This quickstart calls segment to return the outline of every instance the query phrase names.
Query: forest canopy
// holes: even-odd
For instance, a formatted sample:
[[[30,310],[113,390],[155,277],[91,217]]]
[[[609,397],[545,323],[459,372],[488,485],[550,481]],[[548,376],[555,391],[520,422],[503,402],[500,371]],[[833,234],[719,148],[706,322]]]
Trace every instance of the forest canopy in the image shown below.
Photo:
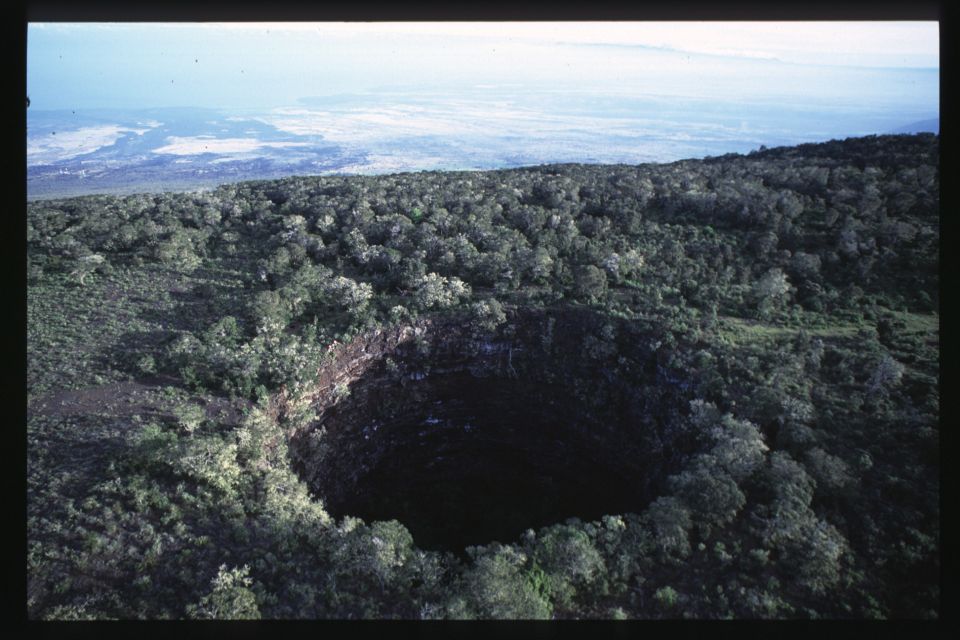
[[[28,611],[31,618],[911,618],[939,616],[939,136],[921,135],[859,138],[659,165],[548,165],[509,170],[288,178],[226,185],[205,192],[36,200],[27,205],[28,315]],[[415,395],[420,376],[437,376],[448,345],[474,349],[473,367],[511,367],[491,389],[562,384],[577,404],[583,442],[598,442],[597,456],[614,455],[610,442],[622,443],[623,470],[658,445],[669,459],[648,486],[614,487],[613,492],[646,497],[633,510],[567,518],[459,549],[421,547],[414,526],[399,519],[365,520],[340,508],[304,475],[308,455],[328,456],[346,440],[316,426],[319,407],[341,416],[374,390],[336,378],[364,352],[383,354],[382,377]],[[658,440],[615,439],[640,430],[643,412],[656,417]],[[336,460],[340,483],[367,473],[342,456]],[[409,330],[414,347],[379,346]]]

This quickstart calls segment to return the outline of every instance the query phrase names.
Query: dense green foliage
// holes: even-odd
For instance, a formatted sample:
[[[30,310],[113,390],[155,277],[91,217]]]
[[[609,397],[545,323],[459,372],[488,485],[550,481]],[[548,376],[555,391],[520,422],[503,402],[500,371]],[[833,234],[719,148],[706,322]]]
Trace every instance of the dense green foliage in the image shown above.
[[[202,193],[50,200],[28,204],[28,611],[34,618],[514,618],[937,617],[939,613],[939,157],[937,136],[923,135],[861,138],[664,165],[621,166],[557,165],[502,171],[288,179],[230,185]],[[595,522],[569,521],[467,550],[467,557],[418,549],[404,524],[331,517],[289,467],[286,430],[306,416],[276,409],[275,393],[291,399],[309,389],[336,342],[429,314],[456,315],[482,332],[503,328],[515,306],[581,305],[645,327],[660,341],[663,364],[687,373],[694,399],[682,420],[702,447],[643,513],[611,514]],[[600,332],[584,341],[584,358],[613,349],[614,336]]]

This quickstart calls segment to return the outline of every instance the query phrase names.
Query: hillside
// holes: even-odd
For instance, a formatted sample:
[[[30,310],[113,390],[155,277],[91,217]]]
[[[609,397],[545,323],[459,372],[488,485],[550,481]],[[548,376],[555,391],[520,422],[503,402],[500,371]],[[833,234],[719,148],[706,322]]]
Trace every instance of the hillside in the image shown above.
[[[294,178],[229,184],[206,192],[42,200],[27,203],[28,243],[28,614],[43,619],[164,618],[939,618],[939,137],[921,134],[857,138],[665,164],[621,165],[564,164],[489,171]]]
[[[897,128],[890,132],[894,134],[913,134],[927,132],[939,134],[940,128],[940,122],[939,118],[935,118],[914,122]]]

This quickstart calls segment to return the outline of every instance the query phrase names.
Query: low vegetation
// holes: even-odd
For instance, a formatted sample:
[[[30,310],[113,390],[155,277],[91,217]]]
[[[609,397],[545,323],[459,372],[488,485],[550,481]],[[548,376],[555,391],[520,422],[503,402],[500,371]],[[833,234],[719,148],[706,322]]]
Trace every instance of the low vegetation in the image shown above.
[[[660,165],[557,165],[489,172],[427,172],[370,177],[300,177],[228,185],[200,193],[88,197],[31,202],[27,205],[28,313],[28,613],[35,619],[174,618],[935,618],[939,616],[939,137],[922,135],[860,138]],[[635,511],[558,522],[455,551],[419,548],[406,523],[331,512],[291,465],[290,434],[311,423],[316,406],[307,399],[350,341],[432,318],[460,324],[480,335],[511,336],[524,309],[558,314],[564,309],[588,310],[601,319],[565,357],[639,377],[623,354],[626,326],[651,344],[651,376],[684,400],[672,421],[686,443],[657,495]],[[352,389],[344,384],[330,392],[349,399]]]

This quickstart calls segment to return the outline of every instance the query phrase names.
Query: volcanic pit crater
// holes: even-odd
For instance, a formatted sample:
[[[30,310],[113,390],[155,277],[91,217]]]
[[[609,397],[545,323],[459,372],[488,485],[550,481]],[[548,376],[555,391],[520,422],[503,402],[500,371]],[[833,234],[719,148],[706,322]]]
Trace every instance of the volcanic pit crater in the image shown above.
[[[359,517],[366,521],[397,519],[410,530],[418,547],[462,553],[467,546],[516,540],[523,532],[575,517],[588,521],[608,514],[639,513],[663,491],[666,478],[680,469],[698,446],[684,419],[693,385],[664,364],[664,352],[656,335],[627,321],[582,308],[509,310],[506,322],[493,331],[479,330],[462,316],[429,317],[362,335],[338,348],[312,395],[315,419],[290,435],[290,463],[332,515]]]

